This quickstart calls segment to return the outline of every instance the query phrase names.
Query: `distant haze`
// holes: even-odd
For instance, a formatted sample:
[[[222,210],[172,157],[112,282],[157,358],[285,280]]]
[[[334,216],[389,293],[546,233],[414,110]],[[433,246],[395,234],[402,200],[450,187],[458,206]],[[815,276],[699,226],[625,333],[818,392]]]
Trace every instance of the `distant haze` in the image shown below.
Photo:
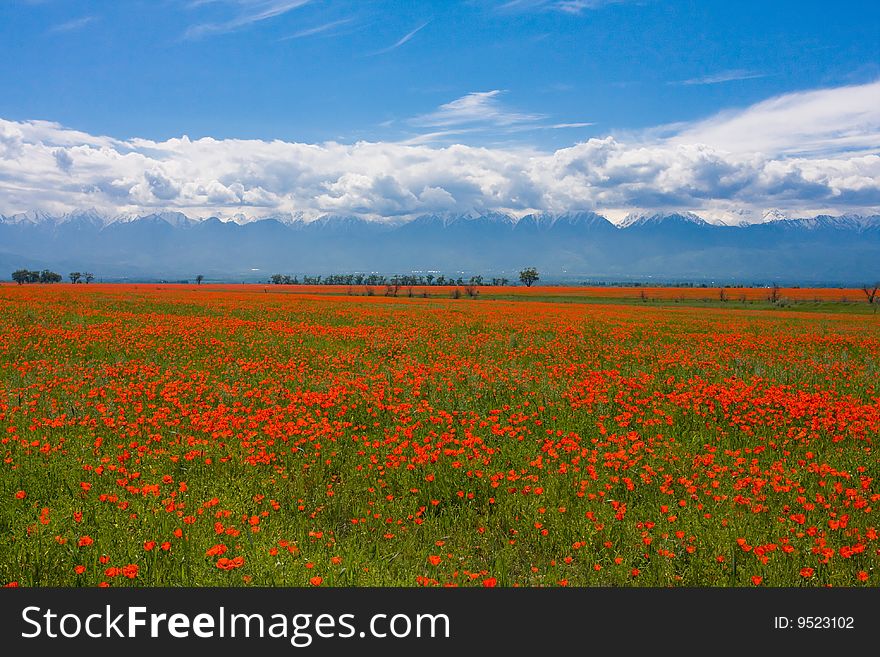
[[[393,273],[428,272],[481,274],[516,279],[517,272],[528,265],[539,268],[543,281],[580,282],[591,280],[688,280],[756,284],[770,283],[859,285],[880,279],[880,216],[852,215],[786,218],[771,213],[763,223],[727,226],[710,223],[690,211],[632,214],[616,225],[595,212],[533,213],[518,219],[503,213],[431,213],[406,221],[369,221],[355,216],[327,215],[308,222],[292,214],[249,221],[194,220],[176,211],[137,216],[109,217],[91,209],[58,215],[33,212],[0,217],[0,279],[19,268],[56,270],[64,275],[74,270],[94,272],[99,280],[190,280],[200,273],[209,280],[265,282],[272,274],[317,274],[367,272]]]

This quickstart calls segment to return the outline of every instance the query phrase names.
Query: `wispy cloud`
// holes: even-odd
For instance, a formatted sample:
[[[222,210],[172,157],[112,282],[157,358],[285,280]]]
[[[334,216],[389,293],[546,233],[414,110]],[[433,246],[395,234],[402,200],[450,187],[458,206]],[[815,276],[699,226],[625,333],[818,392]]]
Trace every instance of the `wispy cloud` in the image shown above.
[[[222,34],[232,32],[262,21],[276,17],[310,3],[313,0],[233,0],[233,4],[241,8],[239,15],[227,21],[202,23],[194,25],[187,29],[183,36],[184,39],[196,39],[213,34]],[[218,0],[198,0],[190,6],[195,7],[216,2]]]
[[[575,85],[568,83],[553,83],[538,89],[542,93],[566,93],[575,90]]]
[[[392,45],[386,48],[370,53],[373,55],[377,55],[386,53],[395,50],[409,41],[419,32],[431,22],[430,20],[423,23],[405,35]]]
[[[47,32],[52,34],[59,33],[70,32],[81,29],[97,20],[97,16],[86,16],[69,21],[50,27]]]
[[[554,7],[558,10],[563,12],[576,14],[591,9],[595,9],[603,5],[612,4],[615,0],[561,0],[554,3]]]
[[[282,41],[286,40],[297,39],[325,33],[333,30],[336,28],[353,22],[354,18],[346,18],[326,23],[325,24],[299,31],[281,39]]]
[[[867,84],[791,93],[771,98],[741,110],[727,110],[707,119],[690,124],[673,126],[676,135],[670,140],[675,143],[699,143],[732,153],[761,153],[765,155],[782,156],[829,154],[838,155],[849,152],[875,153],[880,147],[880,80]]]
[[[419,127],[448,128],[478,124],[490,124],[495,127],[507,127],[538,122],[546,117],[542,114],[524,113],[506,107],[500,100],[503,90],[493,90],[484,92],[473,92],[440,106],[437,110],[416,117],[410,120],[411,124]]]
[[[577,15],[589,10],[596,10],[606,5],[622,3],[628,0],[509,0],[498,7],[501,11],[533,11],[537,10],[550,11],[555,11]]]
[[[395,143],[402,145],[414,146],[417,145],[427,145],[447,141],[451,138],[455,137],[459,137],[463,134],[478,132],[478,128],[457,128],[459,129],[441,130],[417,135]]]
[[[436,110],[410,118],[405,123],[416,128],[427,129],[428,132],[415,136],[402,143],[415,144],[452,141],[451,137],[475,133],[497,137],[547,130],[581,129],[595,124],[591,122],[549,122],[549,116],[541,113],[525,112],[509,106],[501,100],[505,90],[497,90],[473,92],[439,106]]]
[[[768,74],[740,69],[734,69],[717,73],[679,81],[671,82],[670,84],[687,86],[698,85],[711,85],[733,81],[753,79],[766,77]]]

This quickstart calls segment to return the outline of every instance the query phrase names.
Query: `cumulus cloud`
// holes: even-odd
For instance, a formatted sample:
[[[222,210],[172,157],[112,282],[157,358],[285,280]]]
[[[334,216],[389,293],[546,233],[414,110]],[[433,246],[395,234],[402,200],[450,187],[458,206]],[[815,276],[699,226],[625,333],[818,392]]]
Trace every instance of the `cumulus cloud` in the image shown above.
[[[64,149],[58,149],[53,152],[58,169],[69,173],[73,164],[73,160],[69,153]]]
[[[160,141],[137,138],[122,140],[85,133],[46,121],[0,121],[0,211],[6,214],[31,209],[55,211],[94,206],[113,214],[175,208],[194,216],[246,214],[253,216],[302,211],[309,218],[325,213],[349,213],[372,217],[404,217],[439,211],[504,211],[515,213],[593,209],[615,216],[623,209],[672,208],[760,218],[763,208],[779,208],[797,212],[809,207],[851,212],[880,206],[880,103],[873,103],[879,83],[781,96],[735,112],[726,112],[706,120],[629,137],[611,136],[590,139],[549,153],[522,145],[492,148],[455,144],[440,146],[417,142],[297,143],[293,142],[182,137]],[[419,120],[427,128],[456,128],[494,114],[495,122],[529,122],[531,115],[498,116],[497,92],[485,92],[452,102]]]
[[[22,131],[19,124],[7,122],[0,122],[0,157],[4,160],[15,160],[22,154],[24,141]]]

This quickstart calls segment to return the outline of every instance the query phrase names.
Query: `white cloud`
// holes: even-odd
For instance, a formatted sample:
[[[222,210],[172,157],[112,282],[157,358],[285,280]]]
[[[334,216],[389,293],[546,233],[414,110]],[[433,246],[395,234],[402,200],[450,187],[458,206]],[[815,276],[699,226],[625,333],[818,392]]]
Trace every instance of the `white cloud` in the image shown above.
[[[506,11],[525,11],[544,10],[557,11],[570,14],[580,14],[588,10],[596,10],[606,5],[626,2],[628,0],[509,0],[500,5],[499,9]]]
[[[505,92],[500,89],[482,92],[472,92],[440,106],[437,110],[408,119],[407,123],[411,126],[430,129],[431,131],[408,139],[405,143],[410,144],[434,143],[444,141],[448,142],[452,136],[459,136],[466,133],[478,133],[498,135],[544,130],[572,129],[593,126],[593,122],[573,122],[547,123],[548,116],[543,114],[522,112],[503,103],[500,99]]]
[[[73,164],[73,160],[70,154],[65,149],[58,149],[53,152],[58,168],[63,171],[69,173]]]
[[[534,123],[546,117],[543,115],[518,112],[507,108],[501,104],[499,97],[505,92],[501,90],[492,90],[485,92],[473,92],[440,106],[436,111],[413,118],[410,123],[419,127],[446,128],[478,124],[486,124],[496,127],[501,126],[505,127],[520,124]]]
[[[312,0],[231,0],[232,3],[240,7],[240,13],[235,17],[229,20],[220,22],[207,22],[194,25],[187,29],[183,36],[184,39],[196,39],[213,34],[221,34],[235,31],[259,22],[279,16],[309,3]],[[215,0],[200,0],[191,6],[197,6],[205,4],[214,4]]]
[[[386,53],[395,50],[409,41],[419,32],[431,22],[430,20],[421,24],[406,34],[389,47],[370,53],[373,55],[377,55]]]
[[[56,25],[49,28],[48,33],[52,34],[75,31],[81,29],[96,20],[96,16],[86,16],[80,18],[71,20],[67,22]]]
[[[671,139],[672,144],[703,143],[718,149],[736,153],[762,153],[768,156],[839,153],[846,151],[876,152],[880,147],[880,81],[872,83],[786,94],[762,102],[742,110],[728,111],[686,127]]]
[[[561,123],[553,124],[547,127],[554,129],[562,129],[579,128],[588,127],[596,124],[592,122],[572,122],[570,123]]]
[[[361,214],[372,217],[408,216],[435,211],[499,210],[520,213],[537,210],[595,209],[615,216],[623,209],[673,208],[708,212],[713,216],[760,217],[763,209],[856,211],[880,207],[880,135],[876,97],[878,83],[781,96],[735,112],[727,112],[703,121],[638,136],[593,138],[549,153],[524,146],[490,148],[456,144],[440,146],[418,141],[304,144],[294,142],[180,137],[159,142],[140,138],[121,140],[80,132],[48,121],[0,121],[0,211],[6,214],[30,209],[57,211],[96,206],[112,214],[174,208],[195,216],[246,214],[254,216],[302,210],[308,217],[328,212]],[[417,121],[431,130],[462,132],[485,123],[539,125],[537,115],[511,111],[497,104],[497,90],[459,98]]]
[[[555,9],[563,12],[577,14],[589,9],[595,9],[603,5],[612,4],[616,0],[561,0],[551,3]]]
[[[718,84],[733,81],[737,81],[761,78],[766,76],[766,74],[740,69],[734,69],[680,81],[672,83],[685,86]]]
[[[281,39],[283,41],[285,40],[298,39],[319,34],[323,34],[331,31],[338,27],[350,23],[355,19],[351,18],[346,18],[326,23],[310,28],[302,30]]]

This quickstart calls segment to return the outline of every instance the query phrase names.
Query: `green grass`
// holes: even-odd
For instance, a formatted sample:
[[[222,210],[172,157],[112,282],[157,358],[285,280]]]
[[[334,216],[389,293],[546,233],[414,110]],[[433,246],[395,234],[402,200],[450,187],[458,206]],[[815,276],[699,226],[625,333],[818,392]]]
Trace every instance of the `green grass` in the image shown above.
[[[4,459],[0,487],[0,580],[34,586],[196,586],[229,585],[305,586],[317,575],[325,586],[478,585],[492,577],[504,586],[751,586],[756,576],[764,586],[878,585],[879,468],[874,448],[880,427],[880,323],[847,304],[796,304],[771,314],[769,304],[527,297],[411,300],[339,296],[328,299],[244,292],[80,287],[10,291],[0,303],[0,429]],[[237,556],[244,564],[226,571],[217,566]],[[137,565],[132,579],[111,569]]]

